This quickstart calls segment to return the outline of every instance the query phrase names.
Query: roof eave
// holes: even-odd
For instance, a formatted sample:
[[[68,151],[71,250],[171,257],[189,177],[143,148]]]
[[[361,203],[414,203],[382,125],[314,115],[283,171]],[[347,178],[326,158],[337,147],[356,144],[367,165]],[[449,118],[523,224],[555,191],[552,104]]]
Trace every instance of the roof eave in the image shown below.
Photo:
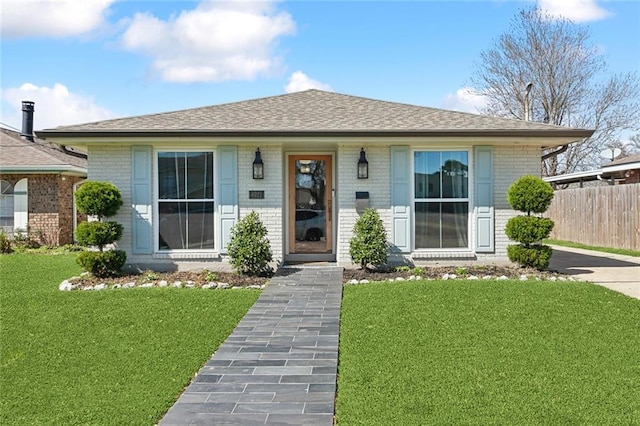
[[[42,139],[65,138],[112,137],[141,137],[145,136],[166,137],[183,137],[187,136],[196,137],[324,137],[328,136],[345,137],[468,137],[474,136],[519,137],[550,137],[583,139],[591,136],[595,131],[580,129],[546,129],[542,130],[534,129],[506,129],[502,130],[488,129],[451,130],[444,129],[434,130],[300,130],[57,130],[42,130],[37,132],[38,137]]]
[[[87,169],[81,167],[66,165],[52,165],[38,166],[34,165],[32,166],[0,166],[0,174],[57,174],[69,176],[87,177]]]

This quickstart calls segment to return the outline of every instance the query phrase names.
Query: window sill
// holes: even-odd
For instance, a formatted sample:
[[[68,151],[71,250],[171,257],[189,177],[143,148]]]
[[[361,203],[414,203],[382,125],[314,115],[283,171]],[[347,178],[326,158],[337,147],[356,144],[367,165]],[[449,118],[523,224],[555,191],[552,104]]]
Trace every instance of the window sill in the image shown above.
[[[172,252],[170,253],[153,253],[153,259],[177,259],[175,260],[184,259],[188,260],[209,259],[220,259],[220,253],[216,252]]]
[[[476,259],[476,253],[469,251],[416,251],[411,254],[412,259]]]

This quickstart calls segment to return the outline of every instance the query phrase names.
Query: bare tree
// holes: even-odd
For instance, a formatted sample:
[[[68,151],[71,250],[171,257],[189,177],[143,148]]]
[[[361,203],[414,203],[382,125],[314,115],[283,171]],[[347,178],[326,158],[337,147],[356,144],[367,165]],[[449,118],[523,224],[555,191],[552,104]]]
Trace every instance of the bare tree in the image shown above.
[[[640,133],[637,133],[631,137],[628,144],[626,145],[627,151],[629,155],[636,154],[640,154]]]
[[[607,67],[599,48],[589,41],[590,34],[587,28],[578,25],[569,20],[553,18],[535,9],[525,9],[513,18],[510,30],[499,38],[492,47],[481,54],[479,65],[471,80],[478,92],[488,98],[488,103],[483,112],[490,115],[530,120],[558,125],[595,130],[593,136],[579,143],[571,144],[554,155],[555,147],[544,151],[543,174],[548,176],[583,170],[599,165],[601,159],[597,156],[603,149],[615,145],[623,131],[631,129],[640,130],[640,84],[636,74],[612,75],[607,72]]]

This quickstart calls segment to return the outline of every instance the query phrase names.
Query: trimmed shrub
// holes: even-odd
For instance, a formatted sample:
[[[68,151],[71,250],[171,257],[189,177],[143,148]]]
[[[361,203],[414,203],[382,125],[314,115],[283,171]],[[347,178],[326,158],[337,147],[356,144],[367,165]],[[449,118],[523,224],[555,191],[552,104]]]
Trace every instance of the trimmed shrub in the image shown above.
[[[387,235],[382,221],[378,213],[375,209],[368,208],[357,221],[353,229],[354,234],[350,241],[350,253],[353,263],[360,265],[360,269],[364,269],[371,265],[375,267],[379,267],[386,264],[388,259],[388,248]]]
[[[123,226],[116,222],[111,221],[107,222],[83,222],[78,225],[76,231],[76,238],[79,244],[86,246],[97,246],[101,252],[103,250],[104,246],[116,241],[121,238],[123,231]]]
[[[115,276],[119,274],[126,261],[126,253],[121,250],[112,250],[103,252],[84,251],[79,253],[76,259],[77,263],[85,270],[98,277],[108,277]]]
[[[516,180],[509,188],[507,194],[507,200],[513,209],[524,212],[528,215],[532,213],[542,213],[547,210],[554,196],[554,192],[552,186],[538,177],[530,175],[526,175]]]
[[[548,237],[554,226],[554,222],[550,219],[532,216],[517,216],[510,219],[507,223],[505,230],[506,235],[511,239],[519,242],[523,244],[528,245],[539,243],[544,239]]]
[[[548,246],[539,244],[527,246],[518,244],[516,245],[511,245],[507,247],[509,259],[514,262],[540,270],[543,270],[547,268],[552,254],[552,248]]]
[[[116,222],[104,222],[103,218],[115,215],[122,204],[122,198],[119,189],[114,185],[108,182],[87,181],[76,191],[76,206],[80,212],[97,217],[99,221],[84,222],[78,225],[76,232],[76,238],[81,245],[98,247],[99,252],[91,252],[87,251],[79,253],[77,261],[85,270],[99,277],[113,276],[119,273],[126,261],[126,253],[121,250],[104,251],[105,246],[114,243],[121,238],[123,231],[123,226]]]
[[[99,220],[105,217],[109,217],[114,216],[122,205],[122,199],[120,191],[116,186],[109,182],[91,181],[85,181],[75,193],[77,209],[82,213],[93,216],[97,216]]]
[[[526,216],[517,216],[508,220],[505,229],[506,235],[511,239],[520,243],[516,245],[509,245],[507,253],[510,260],[524,266],[543,270],[548,267],[552,251],[550,247],[539,244],[544,239],[549,237],[555,223],[550,219],[531,215],[531,213],[542,213],[546,211],[552,201],[554,194],[553,189],[550,184],[537,177],[529,175],[518,179],[508,188],[507,199],[510,205],[515,209],[526,213]]]
[[[230,241],[227,247],[230,263],[238,273],[246,275],[255,276],[266,275],[270,273],[271,269],[268,263],[272,260],[272,254],[269,241],[266,237],[267,233],[267,229],[260,220],[258,215],[254,210],[250,214],[241,219],[232,227]]]

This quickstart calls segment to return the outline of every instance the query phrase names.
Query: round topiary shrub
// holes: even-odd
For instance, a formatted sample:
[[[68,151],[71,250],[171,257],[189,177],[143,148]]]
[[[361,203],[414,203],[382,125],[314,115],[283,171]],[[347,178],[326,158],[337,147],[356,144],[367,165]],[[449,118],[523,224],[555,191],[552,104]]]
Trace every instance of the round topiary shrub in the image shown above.
[[[272,254],[269,241],[266,237],[267,233],[267,229],[260,220],[258,215],[254,210],[250,214],[241,219],[232,227],[230,239],[227,249],[231,264],[238,273],[253,276],[267,275],[272,271],[268,263],[272,260]]]
[[[513,209],[524,212],[528,215],[532,213],[542,213],[547,210],[554,196],[554,191],[550,184],[535,176],[527,175],[516,180],[509,188],[507,194],[507,200]]]
[[[122,198],[119,189],[114,185],[108,182],[86,181],[76,192],[76,205],[79,211],[88,215],[97,217],[98,221],[83,222],[76,228],[76,238],[79,244],[88,247],[97,247],[99,252],[85,251],[78,254],[77,261],[85,270],[99,277],[113,276],[118,274],[126,262],[126,252],[119,250],[104,251],[104,247],[115,242],[121,238],[123,231],[123,226],[116,222],[104,222],[102,218],[114,216],[122,204]]]
[[[109,217],[114,216],[122,205],[122,198],[119,189],[113,183],[97,181],[85,181],[75,193],[77,209],[82,213],[93,216],[97,216],[99,220],[105,217]]]
[[[548,246],[539,244],[527,246],[518,244],[516,245],[511,245],[507,247],[508,255],[510,260],[525,266],[531,267],[539,270],[543,270],[547,268],[552,254],[552,249]]]
[[[386,232],[382,221],[377,211],[368,207],[357,221],[353,229],[354,234],[350,241],[350,253],[353,263],[360,265],[360,269],[364,269],[371,265],[375,267],[379,267],[386,264],[388,259],[388,245]]]
[[[104,246],[116,241],[121,238],[123,231],[123,226],[116,222],[110,221],[108,222],[83,222],[78,225],[76,231],[76,238],[79,244],[86,246],[94,246],[98,247],[100,251],[103,251]]]
[[[517,216],[510,219],[507,223],[505,230],[506,235],[513,240],[528,245],[539,243],[549,236],[554,226],[554,222],[550,219],[533,216]]]
[[[552,251],[550,247],[541,244],[542,240],[549,237],[554,225],[551,219],[531,215],[531,213],[541,214],[547,210],[554,196],[553,189],[550,184],[537,177],[528,175],[521,177],[510,186],[507,193],[507,199],[510,205],[515,209],[526,213],[526,216],[516,216],[509,219],[505,228],[506,235],[511,239],[520,243],[516,245],[508,245],[507,253],[510,260],[526,267],[532,267],[542,271],[548,267]]]
[[[126,261],[126,253],[121,250],[112,250],[103,252],[87,251],[86,250],[79,253],[76,260],[79,265],[83,267],[84,270],[98,277],[108,277],[118,275]]]

